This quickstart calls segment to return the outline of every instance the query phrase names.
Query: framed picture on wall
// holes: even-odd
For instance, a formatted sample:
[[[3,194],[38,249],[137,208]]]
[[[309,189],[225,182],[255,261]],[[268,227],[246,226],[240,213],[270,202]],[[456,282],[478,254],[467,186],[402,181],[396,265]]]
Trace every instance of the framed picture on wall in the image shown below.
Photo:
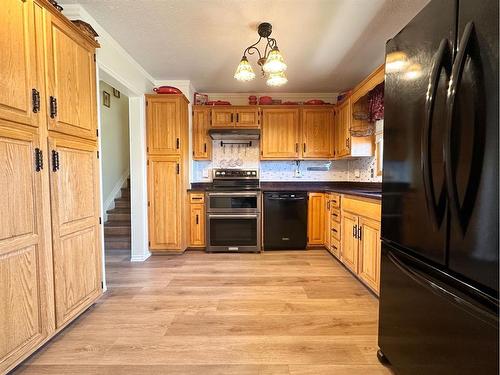
[[[202,105],[207,103],[208,99],[208,95],[204,94],[196,93],[194,95],[194,104],[197,105]]]
[[[113,93],[114,97],[119,98],[120,98],[120,91],[114,88],[113,89]]]
[[[108,92],[104,91],[103,92],[103,105],[109,108],[110,106],[110,94]]]

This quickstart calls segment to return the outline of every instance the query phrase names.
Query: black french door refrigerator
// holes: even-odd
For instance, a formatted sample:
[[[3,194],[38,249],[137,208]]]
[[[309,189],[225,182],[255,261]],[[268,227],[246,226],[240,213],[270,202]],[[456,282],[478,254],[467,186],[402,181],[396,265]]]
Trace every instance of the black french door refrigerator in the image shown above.
[[[432,0],[400,33],[386,43],[383,195],[382,204],[382,249],[379,336],[379,358],[388,360],[398,374],[407,375],[467,374],[482,375],[498,375],[498,359],[499,176],[499,149],[498,0]]]

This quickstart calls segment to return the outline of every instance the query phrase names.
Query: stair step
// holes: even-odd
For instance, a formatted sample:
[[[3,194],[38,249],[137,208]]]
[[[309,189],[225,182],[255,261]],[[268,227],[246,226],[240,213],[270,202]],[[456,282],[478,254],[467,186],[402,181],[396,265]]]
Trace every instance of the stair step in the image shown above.
[[[107,239],[109,235],[110,236],[119,235],[126,235],[130,236],[131,232],[131,227],[129,226],[113,226],[105,225],[104,227],[104,231],[105,239]]]
[[[130,189],[128,188],[121,188],[121,196],[122,198],[126,197],[130,197]]]
[[[115,199],[115,208],[130,208],[130,200],[128,199]]]
[[[105,249],[130,249],[131,245],[130,241],[125,241],[127,240],[123,241],[105,241]]]
[[[114,207],[116,208],[107,211],[108,214],[129,214],[130,216],[131,210],[130,212],[130,207]]]
[[[112,214],[108,214],[108,222],[130,222],[131,218],[131,217],[130,213],[110,213]]]

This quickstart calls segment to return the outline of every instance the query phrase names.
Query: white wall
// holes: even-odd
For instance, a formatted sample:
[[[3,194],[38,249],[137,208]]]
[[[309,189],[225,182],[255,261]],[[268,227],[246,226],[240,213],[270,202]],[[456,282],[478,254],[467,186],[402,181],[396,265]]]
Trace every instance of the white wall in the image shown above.
[[[101,127],[101,131],[100,135],[101,139],[102,177],[104,211],[114,207],[114,201],[129,173],[130,164],[129,161],[129,98],[121,92],[119,99],[113,95],[113,87],[103,81],[99,81],[99,85],[101,96],[105,90],[110,96],[110,107],[104,106],[102,98],[100,103]]]

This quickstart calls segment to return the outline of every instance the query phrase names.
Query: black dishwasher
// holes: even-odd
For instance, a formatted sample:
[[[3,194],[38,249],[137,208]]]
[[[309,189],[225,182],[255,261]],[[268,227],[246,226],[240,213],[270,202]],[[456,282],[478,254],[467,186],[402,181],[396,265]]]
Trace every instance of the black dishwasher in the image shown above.
[[[307,196],[307,192],[264,192],[264,250],[302,250],[306,248],[307,242],[307,207],[308,203]]]

